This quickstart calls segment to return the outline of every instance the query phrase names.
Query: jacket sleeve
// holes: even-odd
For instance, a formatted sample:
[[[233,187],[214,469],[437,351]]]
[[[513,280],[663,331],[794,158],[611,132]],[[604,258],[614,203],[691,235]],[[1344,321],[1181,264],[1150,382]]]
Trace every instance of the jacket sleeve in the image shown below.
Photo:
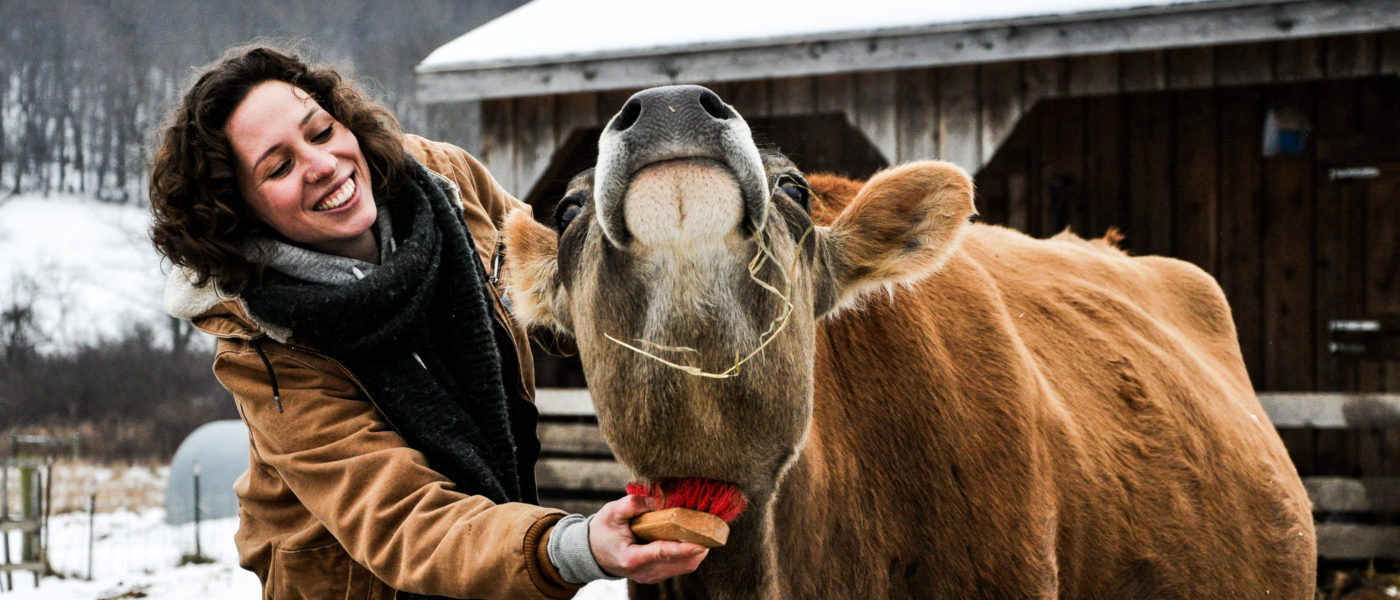
[[[266,343],[262,348],[278,380],[282,410],[275,407],[267,368],[252,347],[221,351],[215,359],[215,374],[233,395],[250,429],[254,452],[281,477],[300,502],[334,535],[351,557],[393,588],[416,593],[479,598],[570,598],[579,587],[564,582],[546,556],[547,533],[564,513],[521,503],[495,504],[488,499],[456,492],[452,483],[428,467],[424,455],[408,447],[339,364],[280,344]]]

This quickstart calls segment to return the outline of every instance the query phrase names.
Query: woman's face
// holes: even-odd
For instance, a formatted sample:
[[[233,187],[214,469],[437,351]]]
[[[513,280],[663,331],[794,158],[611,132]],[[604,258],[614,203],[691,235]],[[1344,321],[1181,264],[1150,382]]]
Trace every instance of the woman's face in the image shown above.
[[[231,114],[225,128],[236,157],[236,179],[245,202],[259,219],[290,240],[319,252],[356,257],[367,241],[373,247],[371,228],[377,216],[368,167],[355,136],[304,91],[287,83],[273,80],[257,84]]]

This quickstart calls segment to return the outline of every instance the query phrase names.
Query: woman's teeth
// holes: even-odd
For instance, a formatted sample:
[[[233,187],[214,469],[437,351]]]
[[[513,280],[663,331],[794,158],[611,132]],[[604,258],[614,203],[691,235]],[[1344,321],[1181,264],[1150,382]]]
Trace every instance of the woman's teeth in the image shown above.
[[[335,195],[321,202],[314,206],[314,210],[319,211],[331,210],[339,207],[346,203],[354,194],[356,187],[354,179],[347,179],[346,182]]]

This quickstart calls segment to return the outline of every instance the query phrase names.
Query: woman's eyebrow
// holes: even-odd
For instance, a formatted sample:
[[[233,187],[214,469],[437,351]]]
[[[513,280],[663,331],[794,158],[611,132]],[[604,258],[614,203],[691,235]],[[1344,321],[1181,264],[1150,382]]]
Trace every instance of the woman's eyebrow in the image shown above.
[[[256,172],[259,166],[266,158],[274,153],[283,146],[279,143],[266,150],[252,165],[252,171]],[[322,110],[319,106],[313,106],[306,114],[300,122],[300,126],[304,127],[316,114]]]

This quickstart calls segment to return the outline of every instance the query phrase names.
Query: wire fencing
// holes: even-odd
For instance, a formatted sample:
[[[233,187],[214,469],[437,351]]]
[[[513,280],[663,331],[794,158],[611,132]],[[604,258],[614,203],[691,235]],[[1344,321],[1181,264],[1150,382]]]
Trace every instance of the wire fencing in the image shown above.
[[[74,461],[55,461],[24,475],[19,468],[4,468],[3,489],[10,514],[3,517],[10,521],[19,521],[24,490],[42,489],[45,501],[43,527],[37,534],[44,574],[67,580],[116,580],[168,570],[184,564],[217,562],[236,565],[237,559],[233,538],[238,526],[238,517],[204,518],[176,525],[167,522],[165,505],[169,466],[152,464],[97,465]],[[33,568],[0,573],[0,592],[45,585]],[[26,532],[17,529],[2,531],[6,562],[12,565],[25,555]],[[201,496],[199,503],[190,498],[188,505],[203,506],[221,494],[232,495],[231,489],[211,490],[202,485],[194,488]]]

